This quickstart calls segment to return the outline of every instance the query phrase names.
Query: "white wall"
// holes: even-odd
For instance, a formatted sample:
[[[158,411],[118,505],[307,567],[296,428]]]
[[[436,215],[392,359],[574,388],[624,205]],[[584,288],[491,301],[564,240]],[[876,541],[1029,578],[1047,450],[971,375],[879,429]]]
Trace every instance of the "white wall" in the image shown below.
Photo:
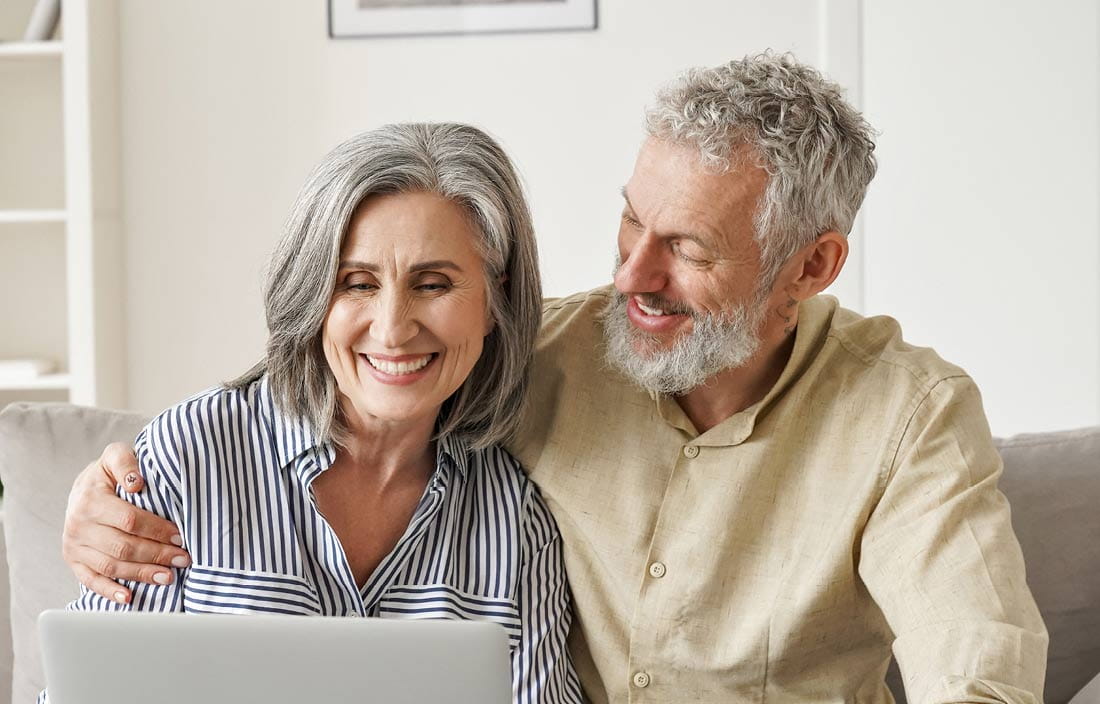
[[[260,353],[264,337],[259,287],[260,271],[294,195],[310,167],[334,144],[358,131],[392,121],[451,120],[474,122],[496,135],[514,157],[529,186],[543,260],[547,293],[564,294],[608,281],[620,202],[618,190],[628,177],[641,132],[641,112],[656,86],[685,66],[715,63],[769,46],[814,58],[818,41],[818,3],[807,0],[760,0],[756,2],[600,0],[600,30],[591,32],[358,40],[328,40],[324,2],[125,0],[121,13],[123,170],[130,406],[150,412],[245,369]]]
[[[882,132],[878,144],[880,167],[865,208],[865,305],[867,312],[888,313],[902,321],[909,341],[931,347],[969,371],[980,385],[993,429],[1002,434],[1100,423],[1100,93],[1099,18],[1096,0],[967,0],[925,0],[919,3],[894,0],[865,2],[864,105],[868,119]]]
[[[395,120],[457,120],[478,123],[500,138],[527,179],[539,235],[547,293],[562,294],[607,282],[619,204],[618,189],[628,176],[640,134],[641,112],[656,86],[685,66],[715,63],[768,48],[791,51],[833,73],[881,130],[880,175],[872,189],[847,270],[834,289],[851,308],[898,316],[912,341],[932,346],[973,373],[984,390],[995,433],[1100,423],[1100,328],[1097,71],[1097,15],[1092,0],[915,3],[898,0],[667,1],[601,0],[598,32],[330,41],[323,2],[123,0],[121,22],[123,169],[130,406],[150,412],[245,368],[259,355],[264,337],[259,290],[261,269],[296,190],[310,167],[329,147],[355,132]]]

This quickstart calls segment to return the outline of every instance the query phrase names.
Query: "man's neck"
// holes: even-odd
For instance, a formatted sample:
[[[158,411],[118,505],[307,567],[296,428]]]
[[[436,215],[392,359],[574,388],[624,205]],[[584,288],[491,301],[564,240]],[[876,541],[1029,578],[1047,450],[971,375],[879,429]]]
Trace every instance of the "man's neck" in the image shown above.
[[[700,434],[704,433],[733,415],[749,407],[763,399],[779,379],[790,357],[796,336],[792,333],[771,344],[764,342],[755,356],[742,366],[726,370],[710,378],[700,387],[675,399]]]

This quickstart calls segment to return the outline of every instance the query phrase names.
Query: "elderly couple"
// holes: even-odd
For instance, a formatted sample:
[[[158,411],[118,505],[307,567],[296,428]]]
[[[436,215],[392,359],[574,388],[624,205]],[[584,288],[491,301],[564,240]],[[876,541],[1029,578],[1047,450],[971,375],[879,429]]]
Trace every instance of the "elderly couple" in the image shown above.
[[[304,185],[273,258],[264,294],[269,337],[265,358],[247,374],[162,412],[136,439],[136,456],[114,445],[79,477],[71,498],[63,549],[84,588],[73,608],[492,619],[510,632],[515,701],[718,702],[891,702],[883,675],[895,655],[911,702],[1038,702],[1042,694],[1047,635],[1025,583],[1022,559],[997,482],[1000,468],[973,380],[929,350],[908,345],[890,318],[862,318],[820,295],[846,262],[848,233],[875,169],[871,128],[830,82],[789,56],[767,54],[687,73],[660,92],[647,117],[647,135],[623,194],[614,285],[543,303],[532,224],[513,166],[497,144],[476,128],[453,124],[396,124],[353,137],[326,156]]]

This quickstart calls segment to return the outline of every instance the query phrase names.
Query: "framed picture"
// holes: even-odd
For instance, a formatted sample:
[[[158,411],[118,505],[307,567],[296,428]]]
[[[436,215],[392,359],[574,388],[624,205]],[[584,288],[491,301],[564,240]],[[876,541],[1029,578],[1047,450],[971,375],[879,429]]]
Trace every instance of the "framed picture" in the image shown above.
[[[445,34],[547,31],[595,29],[597,23],[596,0],[329,0],[329,34],[334,38],[399,36]]]

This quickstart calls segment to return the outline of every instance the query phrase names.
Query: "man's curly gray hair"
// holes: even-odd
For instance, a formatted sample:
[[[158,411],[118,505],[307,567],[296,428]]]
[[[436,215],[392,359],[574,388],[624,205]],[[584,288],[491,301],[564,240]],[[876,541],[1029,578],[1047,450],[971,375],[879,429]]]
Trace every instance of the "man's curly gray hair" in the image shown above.
[[[745,144],[770,177],[755,217],[757,238],[762,250],[762,284],[770,286],[782,266],[797,250],[830,229],[847,235],[875,171],[873,130],[857,110],[845,101],[840,87],[790,55],[767,52],[711,68],[693,68],[663,88],[646,114],[646,128],[651,137],[696,146],[705,166],[720,173],[736,167],[736,150]]]

